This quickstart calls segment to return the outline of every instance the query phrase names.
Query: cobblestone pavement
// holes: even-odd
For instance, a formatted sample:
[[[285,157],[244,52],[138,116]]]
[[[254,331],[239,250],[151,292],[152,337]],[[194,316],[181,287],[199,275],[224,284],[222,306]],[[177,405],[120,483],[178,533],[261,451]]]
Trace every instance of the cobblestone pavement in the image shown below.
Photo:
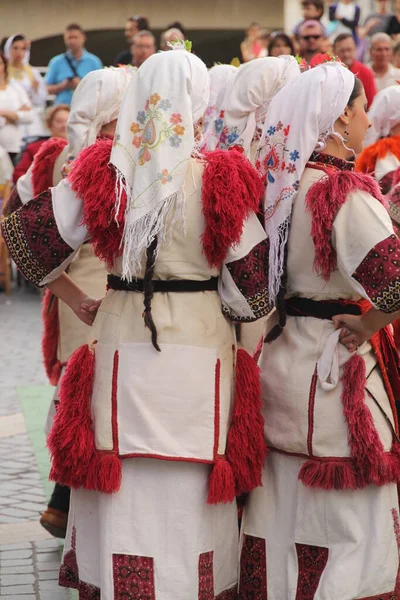
[[[42,386],[47,384],[41,360],[40,345],[41,327],[39,294],[30,288],[22,287],[14,290],[9,298],[0,292],[0,578],[0,600],[68,600],[69,593],[57,584],[60,560],[60,545],[39,525],[39,518],[46,505],[45,494],[34,451],[29,437],[17,393],[17,386]]]

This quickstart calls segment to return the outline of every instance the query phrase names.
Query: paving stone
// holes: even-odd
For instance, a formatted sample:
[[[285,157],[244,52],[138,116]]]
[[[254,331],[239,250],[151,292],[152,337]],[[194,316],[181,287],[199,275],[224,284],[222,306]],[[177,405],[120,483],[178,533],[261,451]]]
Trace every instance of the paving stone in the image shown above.
[[[61,562],[61,557],[59,561],[48,562],[42,563],[37,563],[37,567],[38,571],[45,571],[56,570],[60,568]]]
[[[69,600],[70,597],[68,591],[60,587],[59,590],[61,591],[45,591],[40,593],[40,600]]]
[[[2,515],[19,518],[26,518],[30,520],[34,520],[37,515],[37,513],[32,511],[25,510],[12,507],[7,507],[1,510],[2,514]]]
[[[19,510],[23,510],[32,512],[36,512],[41,514],[46,507],[44,503],[31,502],[27,501],[28,502],[24,502],[14,505],[14,509],[15,508]]]
[[[7,550],[1,553],[1,561],[7,560],[30,559],[32,558],[32,549],[19,549],[15,550]]]
[[[4,595],[0,593],[1,600],[36,600],[36,595],[30,595],[32,594],[24,595],[19,595],[21,594],[15,595],[8,595]]]
[[[58,540],[53,538],[53,539],[39,541],[34,543],[35,548],[37,553],[39,553],[48,552],[50,548],[51,549],[56,549],[60,552],[61,552]]]
[[[36,558],[38,564],[40,564],[46,562],[56,562],[57,560],[61,560],[61,555],[59,551],[57,550],[53,550],[55,551],[42,553],[37,553]]]
[[[12,596],[20,594],[33,594],[35,593],[34,586],[32,585],[15,585],[11,587],[13,588],[7,588],[3,588],[1,591],[0,597],[2,598],[6,593],[6,591],[9,595],[11,591]]]
[[[39,574],[39,580],[43,581],[45,580],[49,580],[58,581],[59,575],[59,569],[55,570],[47,571],[39,571],[38,576]]]
[[[3,572],[0,577],[1,585],[2,587],[15,586],[29,584],[34,584],[35,578],[33,574],[26,574],[4,575],[3,576]]]
[[[12,575],[30,573],[34,573],[34,567],[32,563],[31,565],[23,566],[5,567],[1,567],[0,565],[0,578],[4,575]]]
[[[22,566],[32,565],[33,564],[31,559],[17,559],[5,560],[3,556],[1,554],[0,556],[0,566],[1,568],[5,567]]]
[[[59,591],[60,587],[57,580],[53,581],[48,580],[46,581],[40,581],[39,586],[39,590],[42,591],[47,591],[52,590]]]
[[[31,543],[29,542],[22,542],[24,543],[20,543],[12,544],[14,543],[6,544],[1,544],[0,547],[0,552],[6,551],[9,550],[18,550],[31,549]]]

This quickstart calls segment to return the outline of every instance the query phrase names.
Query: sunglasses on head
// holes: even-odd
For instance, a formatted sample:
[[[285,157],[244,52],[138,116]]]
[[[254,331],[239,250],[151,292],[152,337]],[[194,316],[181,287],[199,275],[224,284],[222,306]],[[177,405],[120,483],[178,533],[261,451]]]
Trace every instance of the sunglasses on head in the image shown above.
[[[303,40],[307,41],[312,40],[317,40],[321,38],[321,35],[305,35],[304,37],[303,35]]]

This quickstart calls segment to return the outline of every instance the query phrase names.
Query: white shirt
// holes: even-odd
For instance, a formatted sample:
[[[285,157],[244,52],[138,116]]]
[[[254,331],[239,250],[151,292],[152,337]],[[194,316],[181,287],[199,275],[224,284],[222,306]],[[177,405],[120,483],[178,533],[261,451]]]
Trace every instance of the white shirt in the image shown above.
[[[390,86],[400,84],[400,69],[395,68],[392,64],[389,64],[389,67],[387,71],[384,75],[379,75],[375,72],[373,68],[372,63],[368,64],[374,75],[377,91],[378,92]]]
[[[0,110],[6,110],[16,112],[18,116],[18,121],[14,124],[5,122],[3,118],[0,119],[0,144],[7,152],[18,153],[21,148],[21,133],[19,123],[31,123],[33,119],[33,115],[32,110],[28,111],[20,111],[21,107],[26,106],[31,107],[31,103],[24,89],[14,82],[8,85],[5,90],[0,90]]]

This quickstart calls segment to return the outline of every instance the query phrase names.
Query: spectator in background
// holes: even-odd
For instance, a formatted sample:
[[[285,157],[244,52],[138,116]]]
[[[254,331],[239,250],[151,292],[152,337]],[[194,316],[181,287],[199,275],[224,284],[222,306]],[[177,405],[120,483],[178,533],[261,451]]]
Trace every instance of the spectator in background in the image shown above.
[[[48,70],[45,79],[48,86],[48,93],[56,95],[55,104],[71,104],[72,95],[80,81],[87,73],[102,68],[102,61],[96,56],[88,52],[85,48],[86,37],[82,28],[77,24],[71,24],[66,29],[64,33],[64,41],[67,51],[63,54],[58,55],[52,58],[48,66]]]
[[[329,19],[332,25],[331,34],[333,38],[342,33],[351,33],[356,43],[358,42],[357,31],[361,14],[361,8],[352,0],[342,0],[339,2],[335,3],[330,0],[329,3]]]
[[[144,30],[137,33],[134,37],[133,42],[131,46],[132,58],[132,65],[138,68],[152,55],[156,53],[156,46],[155,39],[154,35],[149,31]]]
[[[321,21],[324,14],[324,0],[303,0],[301,3],[302,7],[302,11],[303,19],[296,24],[293,30],[293,34],[297,39],[299,36],[299,30],[301,25],[306,21],[312,20],[315,21]],[[323,35],[327,36],[327,31],[325,30]]]
[[[187,35],[187,31],[183,24],[179,21],[175,21],[166,26],[166,30],[171,29],[179,29],[185,37],[186,40]]]
[[[246,36],[244,40],[240,46],[243,62],[248,62],[258,57],[262,49],[262,46],[259,40],[259,37],[261,33],[261,26],[257,23],[252,23],[246,32]]]
[[[386,30],[386,33],[392,37],[396,37],[400,32],[400,0],[396,0],[395,9],[396,9],[395,14],[390,17]]]
[[[343,33],[338,35],[335,39],[333,47],[333,51],[348,68],[355,75],[360,79],[363,85],[368,102],[368,107],[370,106],[376,94],[376,87],[374,75],[369,67],[356,60],[357,48],[353,37],[351,33]]]
[[[396,42],[398,43],[393,47],[393,51],[392,64],[395,68],[400,69],[400,42]]]
[[[8,61],[8,78],[11,83],[14,81],[24,89],[28,96],[32,105],[33,117],[32,122],[20,126],[21,134],[22,138],[36,137],[45,135],[46,133],[43,118],[47,97],[48,96],[46,83],[38,70],[33,68],[28,62],[27,40],[25,36],[21,34],[15,34],[8,38],[4,46],[4,53]]]
[[[32,123],[33,115],[29,98],[24,89],[15,82],[11,84],[8,79],[7,60],[3,52],[0,52],[0,144],[8,153],[13,163],[21,148],[21,137],[20,124]]]
[[[391,16],[392,16],[389,10],[390,6],[390,0],[376,0],[376,12],[372,13],[365,19],[363,31],[363,36],[371,36],[377,33],[382,32],[386,32]]]
[[[114,60],[114,66],[123,65],[127,65],[132,63],[132,55],[130,47],[132,44],[134,36],[140,31],[151,29],[149,23],[148,18],[137,15],[129,18],[126,23],[125,28],[124,34],[126,42],[129,46],[129,48],[120,52]]]
[[[268,56],[275,57],[282,55],[295,55],[294,47],[292,41],[288,35],[283,32],[278,32],[271,35],[268,47]]]
[[[324,52],[325,34],[323,26],[319,21],[313,20],[309,20],[302,23],[299,29],[299,55],[309,64],[313,57],[320,53]]]
[[[371,61],[369,65],[374,75],[375,79],[376,88],[378,92],[392,85],[398,84],[400,81],[400,69],[395,68],[391,63],[393,55],[393,44],[390,36],[385,33],[376,33],[371,39],[370,55]]]
[[[162,51],[166,51],[170,49],[168,44],[177,40],[185,40],[185,37],[181,30],[174,28],[170,28],[163,32],[160,37],[160,48]]]
[[[46,117],[46,125],[50,133],[50,137],[66,139],[66,130],[70,109],[69,105],[63,104],[58,104],[48,109]],[[33,162],[35,154],[36,154],[43,143],[50,138],[48,136],[44,136],[28,144],[22,154],[21,158],[15,168],[13,175],[13,182],[16,183],[20,177],[26,173]]]

